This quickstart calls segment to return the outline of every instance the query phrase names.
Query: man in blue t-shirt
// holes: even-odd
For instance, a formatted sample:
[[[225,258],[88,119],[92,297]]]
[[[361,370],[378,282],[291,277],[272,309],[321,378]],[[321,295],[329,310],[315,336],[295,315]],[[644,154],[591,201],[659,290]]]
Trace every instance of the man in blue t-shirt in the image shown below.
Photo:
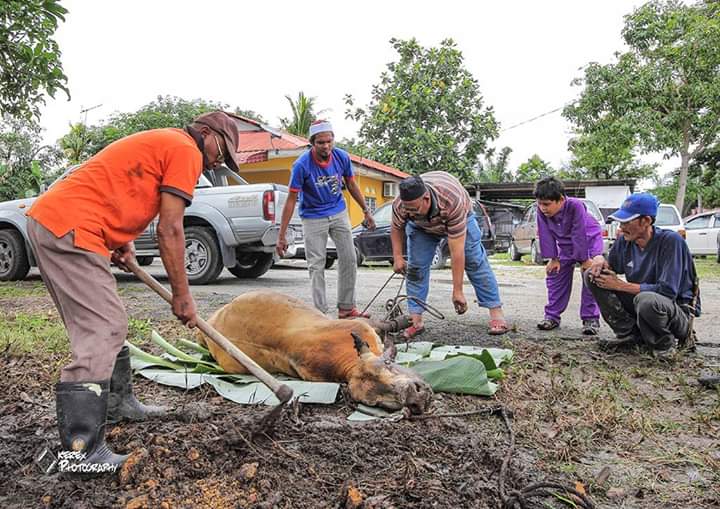
[[[683,238],[676,232],[654,227],[658,204],[656,197],[646,192],[629,196],[618,211],[609,216],[622,224],[622,236],[616,240],[606,260],[602,259],[595,261],[584,275],[585,281],[599,304],[603,317],[617,335],[616,339],[603,341],[604,346],[617,347],[643,343],[650,347],[658,358],[668,359],[674,356],[678,343],[690,346],[695,334],[692,327],[693,317],[700,315],[700,301],[695,268],[689,248]],[[625,274],[626,282],[618,278],[616,274]]]
[[[343,150],[334,147],[334,134],[330,122],[319,120],[310,125],[310,137],[311,149],[302,154],[293,164],[289,187],[289,195],[283,210],[277,252],[281,257],[287,248],[285,237],[288,225],[299,197],[300,202],[299,213],[302,220],[306,256],[311,282],[314,306],[324,313],[328,312],[324,276],[328,235],[336,245],[338,260],[338,288],[337,305],[339,318],[370,317],[357,311],[355,291],[357,268],[355,251],[347,209],[342,191],[344,182],[352,197],[363,210],[366,226],[374,230],[375,222],[355,179],[349,154]]]

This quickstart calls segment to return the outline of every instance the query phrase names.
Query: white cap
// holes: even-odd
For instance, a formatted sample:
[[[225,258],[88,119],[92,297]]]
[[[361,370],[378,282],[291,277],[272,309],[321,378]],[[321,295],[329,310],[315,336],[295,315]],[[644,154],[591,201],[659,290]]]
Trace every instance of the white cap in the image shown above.
[[[333,128],[330,122],[325,120],[319,120],[312,123],[309,129],[309,136],[311,137],[317,134],[324,132],[333,132]]]

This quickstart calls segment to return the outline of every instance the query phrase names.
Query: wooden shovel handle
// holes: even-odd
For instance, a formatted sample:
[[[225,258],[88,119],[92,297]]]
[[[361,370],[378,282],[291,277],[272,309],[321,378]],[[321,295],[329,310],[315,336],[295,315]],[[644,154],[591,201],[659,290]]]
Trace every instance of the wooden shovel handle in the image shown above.
[[[289,401],[293,395],[293,391],[289,386],[282,384],[208,323],[203,318],[197,317],[197,327],[229,355],[243,366],[269,388],[283,404]],[[142,281],[170,304],[172,304],[172,293],[132,260],[126,263],[127,268]]]

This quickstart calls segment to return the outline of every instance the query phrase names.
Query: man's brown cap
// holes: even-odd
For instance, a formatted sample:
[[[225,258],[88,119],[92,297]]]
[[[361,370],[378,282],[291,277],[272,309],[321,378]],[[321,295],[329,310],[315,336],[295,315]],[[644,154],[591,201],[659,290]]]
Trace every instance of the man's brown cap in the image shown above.
[[[194,122],[208,127],[213,131],[222,136],[225,142],[228,152],[225,156],[225,164],[231,169],[239,174],[239,169],[237,159],[237,150],[239,138],[237,126],[234,120],[228,115],[220,110],[203,114],[195,118]]]

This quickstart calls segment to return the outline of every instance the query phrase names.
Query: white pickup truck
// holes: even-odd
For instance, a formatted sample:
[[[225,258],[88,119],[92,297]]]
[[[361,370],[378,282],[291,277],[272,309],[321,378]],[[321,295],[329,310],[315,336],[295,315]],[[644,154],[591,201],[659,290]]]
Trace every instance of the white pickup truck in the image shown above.
[[[186,269],[190,284],[205,284],[215,281],[225,266],[237,278],[256,278],[264,274],[272,266],[279,232],[279,215],[275,212],[282,210],[288,194],[287,186],[272,184],[249,184],[236,174],[224,168],[214,170],[215,185],[203,175],[199,179],[192,204],[185,211],[184,220],[186,243]],[[29,198],[0,203],[0,280],[22,280],[36,263],[27,238],[25,214],[35,198]],[[150,264],[159,253],[156,232],[157,221],[153,221],[135,242],[138,262],[143,265]],[[294,231],[289,227],[287,236],[289,245],[294,243]],[[60,180],[75,169],[71,168],[62,175]]]

